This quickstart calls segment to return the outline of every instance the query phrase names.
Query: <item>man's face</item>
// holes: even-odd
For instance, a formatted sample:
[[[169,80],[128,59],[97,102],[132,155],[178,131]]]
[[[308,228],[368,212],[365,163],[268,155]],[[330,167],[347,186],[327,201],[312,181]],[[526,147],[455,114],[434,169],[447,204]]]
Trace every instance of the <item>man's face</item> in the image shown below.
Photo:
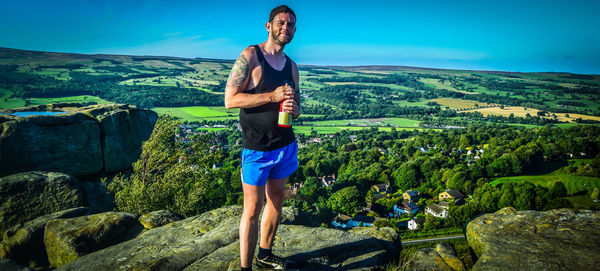
[[[268,27],[270,34],[272,38],[277,44],[281,45],[285,45],[289,43],[292,39],[296,30],[295,25],[295,17],[290,13],[285,12],[281,12],[273,18],[272,22],[268,23]]]

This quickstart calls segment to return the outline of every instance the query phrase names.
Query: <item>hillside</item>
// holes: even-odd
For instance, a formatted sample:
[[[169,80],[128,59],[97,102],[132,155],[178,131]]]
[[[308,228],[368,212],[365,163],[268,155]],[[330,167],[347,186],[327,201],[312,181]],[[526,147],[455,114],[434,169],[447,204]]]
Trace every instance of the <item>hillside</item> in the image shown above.
[[[310,132],[310,128],[332,132],[344,128],[370,126],[406,128],[427,127],[464,126],[479,123],[507,123],[533,125],[552,125],[567,126],[571,123],[600,123],[600,75],[585,75],[566,73],[529,73],[432,69],[400,66],[300,66],[300,89],[304,114],[297,126],[300,132]],[[226,110],[222,107],[224,86],[232,64],[231,60],[168,57],[164,56],[93,55],[28,51],[0,47],[0,109],[58,102],[104,103],[109,102],[126,103],[153,109],[161,114],[169,112],[188,121],[202,121],[214,124],[231,124],[237,120],[237,110]],[[321,123],[326,120],[361,120],[365,120],[368,124],[336,123]],[[413,120],[411,124],[405,125],[405,119]],[[216,111],[207,116],[206,111]],[[378,118],[379,122],[369,120]]]

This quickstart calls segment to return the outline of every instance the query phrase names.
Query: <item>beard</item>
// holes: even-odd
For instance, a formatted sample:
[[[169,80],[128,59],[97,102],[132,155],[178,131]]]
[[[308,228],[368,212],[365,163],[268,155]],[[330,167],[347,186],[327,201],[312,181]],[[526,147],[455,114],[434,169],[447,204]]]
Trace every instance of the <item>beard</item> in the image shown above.
[[[282,46],[287,44],[292,41],[293,35],[294,34],[289,34],[289,31],[287,36],[280,36],[281,32],[281,30],[277,31],[273,31],[271,32],[271,36],[273,39],[278,45],[282,45]]]

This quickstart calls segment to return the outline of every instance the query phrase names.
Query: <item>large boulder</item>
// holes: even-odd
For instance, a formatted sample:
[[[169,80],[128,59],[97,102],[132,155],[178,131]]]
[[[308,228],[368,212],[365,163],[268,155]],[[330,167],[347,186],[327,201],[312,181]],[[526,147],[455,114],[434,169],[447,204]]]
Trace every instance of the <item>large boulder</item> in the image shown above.
[[[85,199],[77,180],[71,176],[66,174],[53,172],[41,172],[36,171],[16,174],[0,178],[0,236],[4,236],[5,231],[17,225],[34,219],[44,215],[72,208],[85,206]]]
[[[150,110],[145,110],[129,105],[113,105],[103,107],[103,112],[95,109],[94,113],[100,124],[100,128],[103,134],[102,140],[103,148],[104,170],[107,172],[114,172],[129,168],[134,161],[138,160],[141,153],[141,146],[143,141],[148,139],[158,118],[156,113]]]
[[[86,207],[78,207],[46,215],[20,225],[14,227],[5,232],[4,238],[0,244],[0,258],[9,258],[25,266],[29,266],[35,269],[49,267],[48,257],[46,251],[44,243],[44,230],[47,222],[53,219],[64,218],[69,218],[91,214],[91,209]]]
[[[24,117],[16,117],[5,115],[0,120],[0,176],[18,172],[34,170],[57,171],[79,176],[94,174],[103,171],[112,172],[130,168],[132,163],[138,159],[141,152],[141,145],[144,140],[148,139],[158,117],[156,113],[147,109],[141,109],[131,105],[111,104],[84,106],[80,104],[52,104],[6,110],[0,110],[6,113],[11,113],[19,111],[61,111],[66,113],[55,115],[35,115]]]
[[[21,172],[34,170],[47,171],[56,171],[76,175],[88,175],[102,171],[102,158],[101,135],[98,121],[91,117],[80,112],[69,113],[51,116],[40,116],[18,117],[0,124],[0,176]]]
[[[418,250],[411,255],[405,265],[407,270],[416,271],[428,271],[432,270],[445,271],[453,271],[466,270],[465,266],[461,259],[456,254],[456,252],[453,246],[445,242],[437,244],[434,248],[423,248]]]
[[[132,238],[142,230],[142,226],[138,223],[136,216],[124,213],[106,212],[103,213],[67,219],[54,219],[47,222],[44,235],[44,241],[49,261],[52,267],[59,267],[72,261],[82,256]]]
[[[0,270],[5,271],[31,271],[32,269],[22,266],[12,260],[3,258],[0,258]]]
[[[114,194],[110,193],[104,183],[99,180],[90,180],[86,181],[81,181],[80,184],[82,188],[89,206],[91,208],[97,213],[111,211],[115,209],[114,198]]]
[[[168,210],[160,210],[144,214],[139,218],[139,222],[143,225],[145,229],[152,229],[183,219],[180,215]]]
[[[600,218],[600,212],[596,211],[582,210],[558,209],[544,212],[530,211],[516,211],[513,207],[508,207],[491,214],[486,214],[471,221],[467,226],[467,241],[479,259],[473,266],[473,270],[600,270]]]
[[[241,206],[230,206],[213,210],[200,215],[171,223],[145,232],[133,239],[84,256],[66,265],[62,266],[58,270],[199,270],[216,270],[239,269],[239,224],[242,211]],[[388,235],[393,240],[383,240],[364,234],[357,234],[333,229],[308,227],[295,225],[281,224],[278,230],[273,248],[274,253],[287,257],[298,263],[301,270],[333,269],[367,269],[382,268],[390,259],[397,257],[398,247],[397,236]],[[288,221],[293,221],[295,212],[288,210],[291,208],[283,208]]]

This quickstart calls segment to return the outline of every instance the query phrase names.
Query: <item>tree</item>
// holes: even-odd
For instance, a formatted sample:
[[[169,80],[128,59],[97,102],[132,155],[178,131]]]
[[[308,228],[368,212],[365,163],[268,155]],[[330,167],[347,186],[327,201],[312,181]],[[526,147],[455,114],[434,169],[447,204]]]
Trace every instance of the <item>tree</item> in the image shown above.
[[[227,191],[231,190],[230,181],[231,173],[225,169],[211,169],[213,163],[224,160],[218,152],[211,152],[208,144],[209,136],[202,136],[194,138],[187,149],[175,141],[175,134],[180,122],[167,115],[159,118],[149,139],[142,146],[142,153],[139,160],[133,164],[133,173],[129,176],[120,175],[114,178],[107,186],[110,191],[115,194],[115,202],[118,210],[139,214],[163,209],[167,209],[185,216],[195,215],[222,206],[227,200]]]
[[[412,163],[404,163],[397,169],[393,172],[393,176],[396,185],[399,189],[403,190],[407,190],[418,187],[418,179],[417,172]]]
[[[300,193],[303,199],[304,199],[311,202],[315,202],[320,197],[324,197],[327,193],[325,189],[321,184],[321,181],[316,177],[309,177],[303,184],[302,189],[301,187]]]
[[[599,191],[597,187],[596,187],[591,194],[591,198],[594,200],[598,200],[599,196]]]
[[[556,182],[553,186],[551,190],[552,196],[554,198],[559,198],[567,196],[567,192],[566,188],[562,182]]]
[[[342,189],[336,192],[329,198],[328,202],[328,206],[334,211],[346,214],[351,215],[357,212],[360,207],[363,206],[363,198],[360,194],[359,189],[355,186],[351,186]]]
[[[430,214],[427,214],[426,217],[425,221],[423,225],[423,230],[426,231],[437,229],[441,227],[441,219],[438,218]]]

